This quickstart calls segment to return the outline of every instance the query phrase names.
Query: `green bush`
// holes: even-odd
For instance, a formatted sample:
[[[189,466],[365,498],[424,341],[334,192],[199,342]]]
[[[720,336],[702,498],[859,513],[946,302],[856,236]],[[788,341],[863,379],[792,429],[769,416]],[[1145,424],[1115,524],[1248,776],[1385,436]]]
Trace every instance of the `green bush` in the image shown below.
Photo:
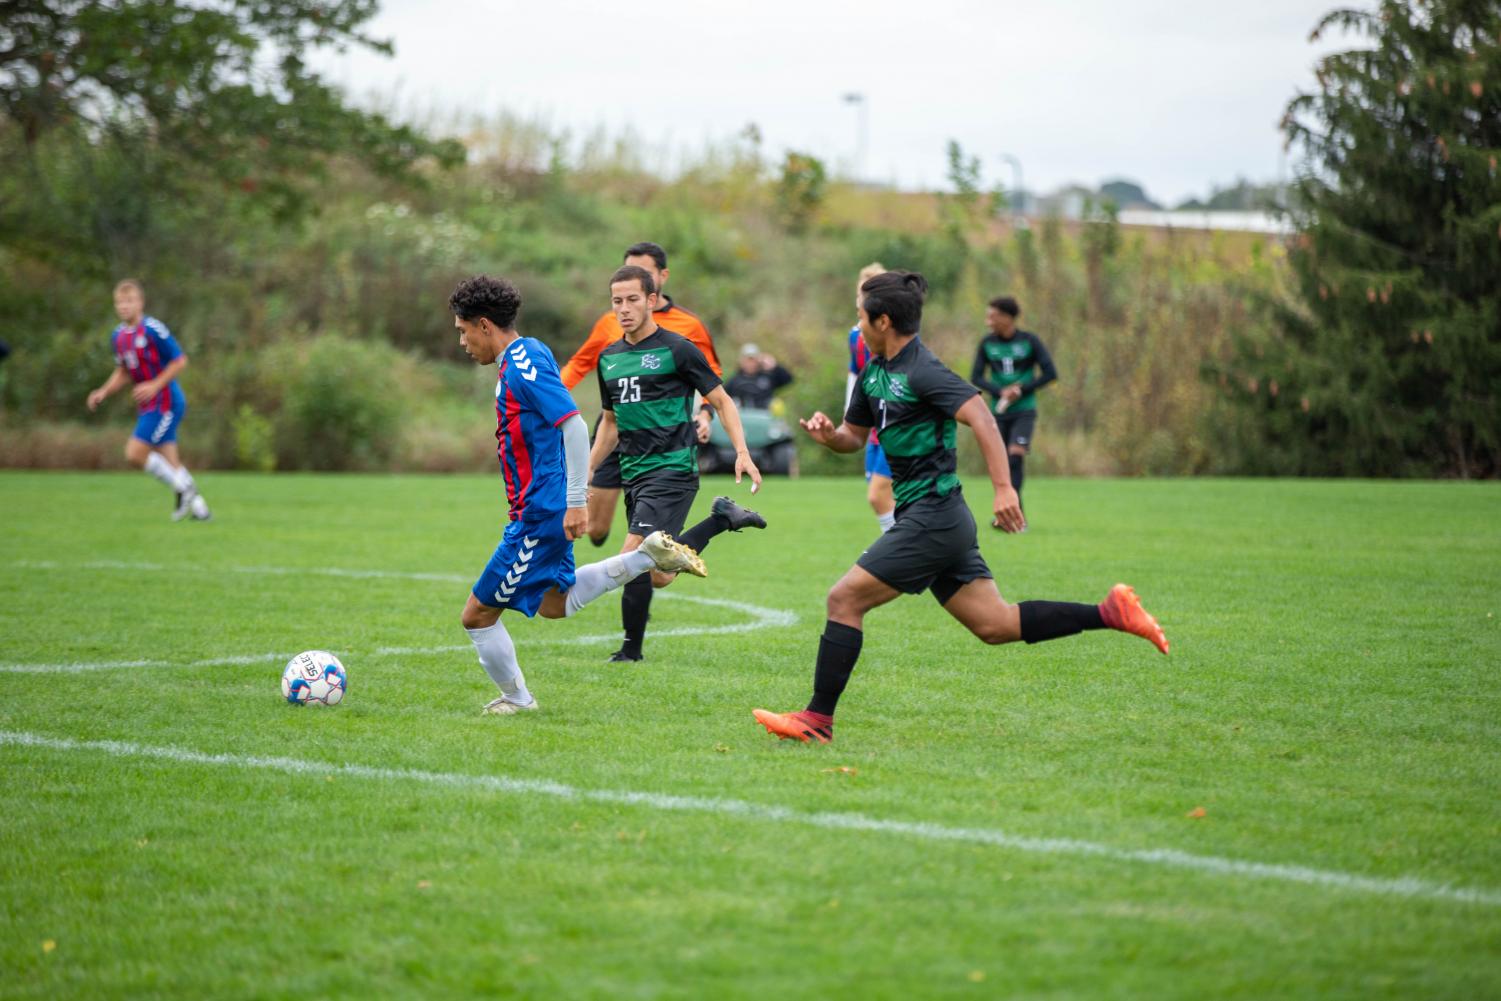
[[[396,447],[402,409],[401,388],[394,374],[403,357],[392,346],[379,342],[361,341],[325,334],[302,346],[294,370],[287,372],[282,405],[275,417],[276,465],[287,469],[368,470],[385,468]]]

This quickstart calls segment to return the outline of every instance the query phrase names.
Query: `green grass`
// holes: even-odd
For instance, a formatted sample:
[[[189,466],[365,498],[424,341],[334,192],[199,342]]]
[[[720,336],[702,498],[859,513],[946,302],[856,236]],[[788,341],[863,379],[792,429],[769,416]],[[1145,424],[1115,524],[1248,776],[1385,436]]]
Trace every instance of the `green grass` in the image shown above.
[[[750,720],[750,707],[797,708],[806,700],[825,593],[874,533],[859,478],[771,482],[757,501],[772,529],[718,539],[706,554],[712,577],[678,582],[670,592],[793,611],[798,624],[739,634],[649,638],[643,665],[605,665],[608,643],[568,643],[618,627],[614,595],[565,622],[507,620],[543,712],[504,720],[476,714],[493,689],[469,650],[381,655],[379,649],[465,647],[457,614],[502,525],[497,479],[204,475],[215,522],[171,525],[165,491],[142,475],[0,475],[0,662],[193,661],[325,647],[342,655],[351,675],[349,699],[331,712],[285,706],[276,663],[0,675],[0,731],[237,755],[560,782],[577,788],[705,797],[1095,843],[1123,851],[1155,849],[1488,891],[1492,903],[1403,895],[873,831],[351,774],[308,774],[0,742],[0,996],[14,998],[393,996],[673,997],[1485,997],[1501,991],[1501,491],[1489,484],[1039,480],[1027,486],[1032,532],[981,540],[1005,596],[1097,600],[1115,580],[1133,582],[1174,643],[1168,659],[1138,639],[1102,632],[1031,647],[984,647],[923,595],[876,610],[830,748],[776,743]],[[655,605],[653,628],[726,625],[747,616],[721,607],[667,599]],[[223,572],[259,566],[456,574],[450,581]]]

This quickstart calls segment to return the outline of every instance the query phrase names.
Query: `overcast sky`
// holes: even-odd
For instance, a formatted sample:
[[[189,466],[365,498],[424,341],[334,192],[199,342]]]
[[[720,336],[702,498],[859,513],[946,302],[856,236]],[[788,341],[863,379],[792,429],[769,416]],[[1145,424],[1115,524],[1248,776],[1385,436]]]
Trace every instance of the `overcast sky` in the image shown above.
[[[848,171],[856,167],[860,113],[842,95],[863,93],[869,114],[864,176],[907,186],[941,186],[945,173],[944,147],[950,137],[981,157],[986,185],[1012,179],[1003,152],[1020,159],[1027,188],[1045,192],[1072,181],[1094,186],[1118,176],[1136,180],[1158,201],[1173,203],[1242,177],[1269,182],[1286,172],[1277,121],[1296,90],[1311,88],[1317,56],[1350,40],[1307,41],[1311,29],[1333,0],[1262,0],[1257,4],[1155,0],[996,0],[873,0],[852,4],[789,0],[728,4],[707,0],[661,0],[636,6],[580,0],[386,0],[372,32],[395,42],[395,58],[359,53],[321,60],[321,69],[357,97],[423,110],[505,110],[579,132],[630,128],[659,151],[700,149],[756,123],[773,155],[788,147],[809,151]]]

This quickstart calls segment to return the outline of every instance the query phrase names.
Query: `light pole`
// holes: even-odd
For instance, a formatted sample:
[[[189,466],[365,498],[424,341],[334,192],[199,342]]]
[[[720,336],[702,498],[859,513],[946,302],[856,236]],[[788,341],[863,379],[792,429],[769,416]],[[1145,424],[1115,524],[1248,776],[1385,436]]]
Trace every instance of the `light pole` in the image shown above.
[[[868,138],[868,102],[866,96],[863,92],[848,92],[842,96],[843,103],[856,105],[858,109],[855,181],[859,181],[864,177]]]
[[[1011,201],[1014,228],[1022,228],[1026,225],[1021,208],[1021,200],[1023,196],[1023,174],[1021,162],[1016,156],[1008,153],[1000,154],[1002,160],[1012,167],[1014,183],[1013,190],[1014,194]]]

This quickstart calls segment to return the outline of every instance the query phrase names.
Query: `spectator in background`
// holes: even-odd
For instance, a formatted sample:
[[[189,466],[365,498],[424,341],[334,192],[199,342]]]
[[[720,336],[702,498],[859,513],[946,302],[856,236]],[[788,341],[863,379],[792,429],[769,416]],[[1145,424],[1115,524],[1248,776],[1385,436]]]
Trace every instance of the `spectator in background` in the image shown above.
[[[737,373],[726,382],[725,387],[727,392],[741,409],[770,409],[775,392],[793,382],[793,377],[789,371],[778,364],[773,355],[762,352],[754,343],[748,343],[741,348]]]

